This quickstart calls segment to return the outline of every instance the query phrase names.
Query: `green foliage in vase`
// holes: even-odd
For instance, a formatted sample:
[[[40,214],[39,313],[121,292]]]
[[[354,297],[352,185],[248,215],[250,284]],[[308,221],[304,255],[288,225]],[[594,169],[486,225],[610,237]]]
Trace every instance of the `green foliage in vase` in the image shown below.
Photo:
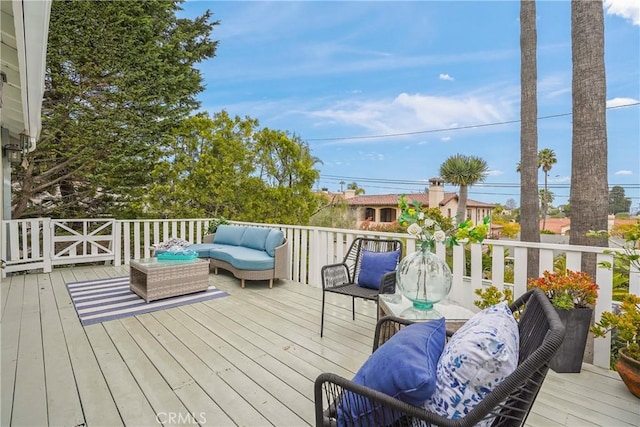
[[[398,199],[398,206],[401,211],[398,221],[401,226],[407,226],[407,232],[418,240],[420,249],[434,249],[436,242],[444,243],[447,247],[457,246],[459,240],[464,240],[468,243],[481,243],[488,234],[490,217],[488,216],[483,219],[483,222],[474,226],[471,220],[464,221],[455,226],[448,217],[446,222],[437,208],[440,220],[431,218],[436,214],[427,209],[422,207],[421,203],[415,200],[409,203],[405,194]]]

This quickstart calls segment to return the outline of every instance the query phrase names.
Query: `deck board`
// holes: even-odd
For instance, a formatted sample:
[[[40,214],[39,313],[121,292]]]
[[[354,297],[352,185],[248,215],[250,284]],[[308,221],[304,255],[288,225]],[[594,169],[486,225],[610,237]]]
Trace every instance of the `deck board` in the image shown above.
[[[265,370],[257,363],[220,337],[207,327],[208,322],[197,322],[179,309],[173,309],[162,312],[165,321],[170,316],[192,333],[191,338],[196,338],[207,345],[209,349],[203,349],[204,354],[216,358],[215,366],[220,376],[224,378],[228,372],[237,371],[243,373],[245,377],[233,376],[240,380],[234,390],[250,402],[253,407],[257,409],[272,423],[282,423],[286,425],[303,425],[303,419],[296,414],[299,404],[303,397],[278,377]],[[289,408],[283,404],[280,399],[290,402]],[[268,390],[277,390],[277,393],[269,393]]]
[[[263,425],[268,424],[267,420],[232,387],[235,382],[234,377],[240,377],[240,381],[246,381],[243,373],[224,364],[220,357],[205,343],[169,316],[159,313],[140,316],[141,323],[176,360],[189,375],[211,398],[219,408],[223,408],[227,416],[237,425]],[[219,371],[228,370],[227,375],[219,375]],[[197,409],[198,413],[203,410],[208,412],[208,407]],[[247,393],[251,392],[247,388]],[[211,367],[212,363],[215,367]]]
[[[44,360],[42,342],[42,334],[40,318],[40,310],[39,289],[36,275],[25,276],[20,334],[20,340],[18,350],[18,360],[16,368],[16,375],[12,421],[12,425],[48,425],[48,420],[45,383]]]
[[[242,307],[237,306],[231,299],[221,302],[220,306],[214,304],[210,304],[211,308],[221,314],[220,318],[220,322],[233,321],[235,324],[242,325],[244,329],[256,334],[260,339],[267,340],[266,346],[271,347],[275,346],[277,352],[283,351],[291,357],[290,365],[295,367],[301,371],[306,370],[312,371],[306,374],[315,379],[314,373],[318,374],[322,372],[333,372],[345,376],[352,376],[353,372],[345,369],[340,365],[289,340],[263,325],[261,321],[254,321],[245,313],[241,311]],[[223,304],[228,304],[229,310],[221,311]],[[209,305],[207,301],[205,304]]]
[[[68,350],[74,374],[76,384],[81,400],[85,423],[89,425],[108,425],[112,426],[123,425],[117,406],[112,396],[106,381],[97,361],[92,347],[73,307],[66,304],[71,302],[64,283],[81,280],[75,275],[77,268],[68,270],[62,270],[60,275],[54,281],[54,291],[58,302],[63,304],[63,308],[59,311]],[[86,273],[80,276],[83,281],[87,279]],[[57,277],[54,271],[51,277]]]
[[[42,325],[42,344],[44,356],[46,384],[55,384],[59,385],[55,391],[48,387],[46,391],[48,418],[49,425],[63,425],[71,420],[77,425],[81,424],[84,419],[80,402],[80,398],[77,391],[70,358],[50,277],[42,275],[37,277],[40,290],[40,309]]]
[[[149,420],[155,420],[156,416],[148,400],[129,370],[122,356],[118,351],[102,324],[96,324],[85,327],[87,335],[101,369],[104,375],[112,397],[115,401],[124,425],[150,425]],[[155,421],[152,425],[160,424]]]
[[[138,345],[136,341],[141,341],[145,334],[141,331],[137,331],[135,341],[121,322],[105,322],[103,326],[110,339],[114,344],[132,377],[150,406],[154,415],[161,412],[174,413],[188,413],[187,409],[176,395],[173,390],[157,369],[150,361],[145,353]],[[114,371],[110,370],[109,375]]]
[[[154,338],[136,318],[125,318],[118,323],[131,336],[125,340],[135,340],[138,349],[133,348],[131,353],[126,359],[134,375],[158,414],[163,413],[161,419],[165,419],[164,414],[174,413],[193,414],[194,418],[200,419],[200,414],[205,407],[209,416],[200,421],[202,425],[213,425],[214,420],[218,420],[222,424],[232,424],[232,422],[207,394],[180,365]],[[117,337],[112,333],[112,337]]]
[[[1,373],[0,377],[2,394],[2,400],[0,408],[0,425],[5,426],[10,425],[12,413],[14,396],[13,392],[15,384],[16,368],[18,357],[18,348],[20,329],[21,329],[22,307],[24,288],[24,276],[19,276],[10,280],[4,279],[2,282],[2,288],[7,290],[1,294],[7,298],[6,307],[3,311],[1,328],[2,334],[1,341],[1,363],[0,367]]]
[[[375,304],[357,301],[355,321],[351,319],[351,299],[334,294],[327,297],[324,338],[319,337],[321,290],[287,281],[277,281],[270,290],[265,282],[250,282],[241,290],[238,280],[225,273],[210,276],[210,282],[229,293],[227,297],[82,327],[64,284],[68,282],[128,275],[128,267],[96,266],[55,269],[53,273],[10,276],[2,281],[2,384],[1,425],[140,425],[168,424],[175,425],[260,425],[295,426],[313,424],[313,381],[320,372],[332,372],[351,378],[370,354],[376,315]],[[628,392],[616,373],[585,364],[580,374],[549,373],[526,424],[530,426],[640,426],[640,402]],[[170,415],[182,417],[169,422]]]

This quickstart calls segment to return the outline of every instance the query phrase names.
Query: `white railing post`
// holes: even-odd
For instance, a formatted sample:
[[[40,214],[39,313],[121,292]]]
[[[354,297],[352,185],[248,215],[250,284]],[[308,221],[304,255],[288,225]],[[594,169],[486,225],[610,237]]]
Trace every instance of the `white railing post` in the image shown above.
[[[296,256],[300,258],[294,261],[300,264],[300,272],[298,277],[302,283],[309,284],[309,263],[307,262],[309,251],[308,252],[309,244],[309,238],[310,232],[305,229],[300,230],[300,237],[298,247],[300,249],[296,252]]]
[[[528,253],[527,248],[520,247],[516,247],[514,250],[514,291],[513,296],[515,300],[520,296],[526,292],[527,286],[527,275]]]
[[[114,238],[113,251],[114,259],[113,257],[114,266],[122,266],[122,222],[117,220],[116,220],[114,224]]]
[[[543,277],[544,271],[554,272],[554,257],[553,250],[541,249],[539,251],[539,268],[538,273],[539,277]]]
[[[42,246],[43,268],[43,272],[48,273],[52,271],[52,254],[54,253],[52,250],[52,227],[50,218],[44,218],[42,221]],[[39,238],[36,234],[36,239]]]
[[[450,294],[450,298],[464,306],[465,295],[464,272],[464,246],[453,246],[453,265],[452,272],[453,276],[452,283],[452,289]]]
[[[326,240],[322,239],[322,234],[319,229],[315,228],[309,235],[310,239],[308,244],[309,250],[308,257],[309,261],[308,284],[309,284],[315,287],[321,287],[321,281],[320,270],[323,264],[321,262],[321,253],[326,255]]]
[[[598,338],[594,339],[594,345],[593,364],[605,368],[609,368],[610,364],[611,334],[609,333],[603,338]],[[596,303],[594,310],[595,318],[595,322],[599,321],[603,312],[612,310],[612,296],[613,298],[612,286],[600,286]],[[613,279],[613,272],[611,269],[598,267],[596,270],[596,275],[595,279],[596,283],[602,284],[607,283],[611,284]],[[597,263],[606,262],[613,263],[613,256],[606,254],[597,254]]]
[[[574,252],[568,251],[566,254],[566,266],[568,270],[575,271],[580,271],[581,269],[581,262],[582,256],[581,252]]]
[[[502,292],[504,292],[504,277],[505,265],[504,246],[493,244],[495,245],[491,245],[492,251],[491,250],[492,261],[491,280],[493,285],[497,288]]]
[[[640,295],[640,270],[636,269],[635,267],[631,266],[630,270],[629,281],[629,291],[631,294]]]

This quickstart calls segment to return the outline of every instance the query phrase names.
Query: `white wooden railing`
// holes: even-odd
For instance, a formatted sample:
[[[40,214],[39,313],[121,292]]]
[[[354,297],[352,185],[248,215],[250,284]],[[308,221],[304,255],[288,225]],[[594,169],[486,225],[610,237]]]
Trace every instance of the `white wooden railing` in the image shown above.
[[[54,266],[98,262],[108,262],[116,266],[129,264],[129,260],[150,257],[152,245],[174,238],[181,238],[194,243],[200,243],[210,219],[142,220],[90,219],[66,220],[44,218],[2,221],[1,254],[7,265],[1,274],[39,270],[49,273]],[[483,244],[471,244],[471,269],[464,275],[465,253],[463,246],[453,247],[453,283],[450,297],[465,307],[474,310],[475,290],[493,284],[502,290],[506,287],[512,288],[515,298],[525,292],[527,285],[527,248],[539,248],[539,275],[546,270],[553,271],[554,256],[566,254],[566,268],[579,272],[583,253],[595,253],[598,261],[613,262],[614,255],[604,253],[604,248],[544,243],[533,243],[505,240],[486,240]],[[234,222],[238,224],[274,227],[283,230],[290,244],[289,259],[291,280],[317,287],[321,286],[320,270],[323,265],[341,261],[351,242],[358,236],[401,239],[405,244],[405,254],[415,251],[415,240],[406,234],[376,232],[291,225],[257,224]],[[598,267],[595,279],[600,287],[594,318],[599,319],[602,312],[612,310],[613,271]],[[594,365],[609,367],[610,337],[594,341]],[[488,252],[492,259],[491,280],[483,278],[482,263],[483,251]],[[640,296],[640,272],[633,270],[630,274],[630,292]],[[505,283],[505,257],[512,261],[514,274],[513,283]],[[435,251],[441,257],[445,257],[445,248],[441,244]]]

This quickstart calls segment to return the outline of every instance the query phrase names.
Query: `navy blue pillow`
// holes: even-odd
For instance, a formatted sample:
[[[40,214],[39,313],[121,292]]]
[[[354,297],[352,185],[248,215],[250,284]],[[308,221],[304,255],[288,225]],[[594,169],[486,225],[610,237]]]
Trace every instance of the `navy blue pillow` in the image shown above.
[[[421,406],[436,390],[436,374],[438,362],[445,345],[445,318],[431,321],[414,323],[402,329],[371,355],[353,378],[354,382],[381,392],[415,406]],[[346,391],[338,406],[338,425],[352,424],[356,419],[359,425],[378,425],[380,408],[371,407],[369,400],[365,405],[358,401],[355,394]]]
[[[396,270],[400,254],[400,250],[388,252],[374,252],[363,249],[360,271],[358,277],[358,286],[374,289],[379,289],[382,278],[385,274]]]

